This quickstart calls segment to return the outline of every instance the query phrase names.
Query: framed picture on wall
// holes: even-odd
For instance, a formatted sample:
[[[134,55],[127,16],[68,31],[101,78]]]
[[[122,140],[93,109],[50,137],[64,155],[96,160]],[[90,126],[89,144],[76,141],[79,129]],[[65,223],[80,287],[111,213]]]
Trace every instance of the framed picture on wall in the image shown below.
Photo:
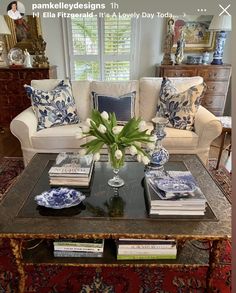
[[[175,51],[177,42],[180,37],[182,31],[184,31],[185,41],[185,47],[184,52],[192,51],[199,52],[209,51],[213,51],[215,46],[215,32],[208,30],[212,19],[214,15],[187,15],[175,19],[174,28],[174,42],[173,51]]]
[[[42,33],[40,19],[39,17],[34,17],[31,15],[24,15],[22,18],[14,20],[8,16],[5,16],[5,19],[11,32],[11,35],[7,35],[6,38],[7,49],[8,51],[12,48],[15,47],[19,48],[23,50],[27,49],[30,54],[34,54],[33,45],[34,40],[38,38]]]

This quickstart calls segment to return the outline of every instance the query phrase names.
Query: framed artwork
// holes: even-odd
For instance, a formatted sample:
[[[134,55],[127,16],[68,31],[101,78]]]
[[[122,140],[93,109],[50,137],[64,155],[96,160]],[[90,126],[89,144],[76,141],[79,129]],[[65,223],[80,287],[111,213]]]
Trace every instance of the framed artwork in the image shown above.
[[[187,52],[191,51],[200,52],[209,51],[213,51],[215,46],[215,36],[216,36],[215,32],[208,30],[212,19],[214,15],[187,15],[179,18],[175,18],[174,29],[174,45],[172,50],[175,51],[177,42],[180,37],[182,31],[184,31],[185,39],[185,47],[184,51]]]
[[[14,20],[8,16],[4,16],[9,28],[11,32],[11,35],[7,35],[6,38],[6,43],[8,52],[11,48],[15,47],[19,48],[23,50],[27,49],[30,54],[34,55],[35,52],[34,52],[32,44],[33,44],[34,40],[38,38],[42,33],[40,19],[39,17],[34,17],[31,15],[26,15],[21,18],[16,20]]]

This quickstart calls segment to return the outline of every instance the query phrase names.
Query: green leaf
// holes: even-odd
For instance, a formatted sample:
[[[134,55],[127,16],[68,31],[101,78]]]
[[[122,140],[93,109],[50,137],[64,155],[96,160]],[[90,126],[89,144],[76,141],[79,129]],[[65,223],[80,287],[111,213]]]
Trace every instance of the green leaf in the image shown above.
[[[90,144],[89,146],[89,143],[86,151],[86,154],[92,153],[94,154],[100,151],[100,150],[104,144],[104,142],[99,142],[95,145],[92,145]]]
[[[109,118],[111,122],[111,129],[116,126],[117,126],[117,121],[116,116],[114,112],[112,112],[111,114],[110,112]]]

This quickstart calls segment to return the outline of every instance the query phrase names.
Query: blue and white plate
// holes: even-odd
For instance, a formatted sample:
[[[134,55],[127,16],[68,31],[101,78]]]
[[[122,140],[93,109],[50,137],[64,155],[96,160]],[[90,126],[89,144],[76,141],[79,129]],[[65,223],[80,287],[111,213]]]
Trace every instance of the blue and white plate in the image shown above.
[[[78,205],[79,204],[85,199],[85,195],[84,195],[79,191],[76,190],[63,187],[58,187],[60,188],[55,188],[48,191],[46,191],[39,195],[35,196],[35,199],[38,205],[43,206],[48,208],[59,209],[67,208]]]
[[[194,183],[194,182],[183,179],[162,178],[164,179],[160,179],[156,180],[157,187],[162,190],[166,192],[176,193],[193,192],[197,187]]]

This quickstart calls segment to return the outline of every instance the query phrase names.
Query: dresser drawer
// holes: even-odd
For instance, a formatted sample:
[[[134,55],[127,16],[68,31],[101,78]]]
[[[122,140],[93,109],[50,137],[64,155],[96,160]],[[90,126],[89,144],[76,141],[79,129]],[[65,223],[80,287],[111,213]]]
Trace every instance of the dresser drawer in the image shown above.
[[[207,86],[207,88],[206,95],[211,94],[226,95],[228,90],[228,86],[227,82],[223,82],[222,80],[222,82],[218,81],[219,82],[206,82]]]
[[[10,71],[0,71],[0,80],[4,80],[8,82],[11,81],[12,81],[19,78],[19,74],[18,70],[14,70]]]
[[[223,108],[224,106],[225,100],[225,96],[205,95],[201,103],[201,105],[207,108],[207,109],[214,108]]]
[[[163,71],[163,76],[168,77],[189,77],[196,76],[197,71],[194,69],[168,69],[170,68],[166,69],[166,67]]]
[[[22,80],[30,80],[47,79],[49,78],[49,70],[47,69],[43,69],[40,71],[32,69],[33,70],[28,70],[27,72],[27,70],[19,72],[19,78]]]
[[[210,68],[206,69],[199,69],[197,73],[198,75],[203,77],[205,81],[210,80],[228,80],[230,76],[231,72],[231,69],[229,68]]]

